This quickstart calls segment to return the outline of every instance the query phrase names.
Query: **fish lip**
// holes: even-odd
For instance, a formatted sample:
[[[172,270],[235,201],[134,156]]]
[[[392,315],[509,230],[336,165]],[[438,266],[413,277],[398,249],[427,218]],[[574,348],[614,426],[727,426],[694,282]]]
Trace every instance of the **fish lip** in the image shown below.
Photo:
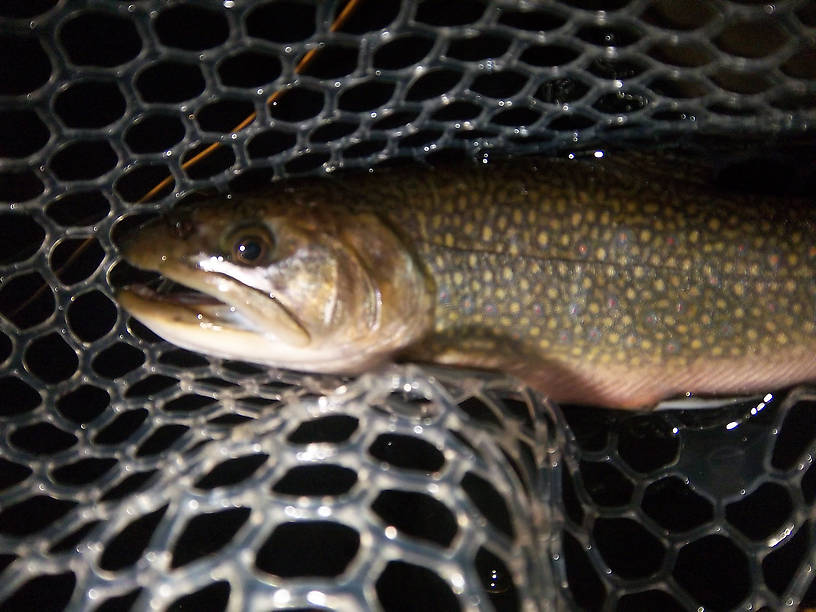
[[[215,306],[222,305],[227,306],[229,305],[212,295],[191,289],[185,285],[184,287],[189,290],[185,292],[163,293],[153,289],[144,284],[132,284],[124,287],[124,291],[129,291],[145,299],[152,301],[191,307],[200,306]]]
[[[143,308],[147,303],[157,307],[164,318],[179,322],[184,318],[201,326],[224,328],[266,336],[270,334],[279,341],[303,347],[312,341],[311,335],[301,320],[276,297],[237,280],[226,274],[213,271],[204,271],[186,264],[183,259],[174,263],[169,258],[154,268],[167,279],[190,290],[184,293],[161,293],[143,285],[133,285],[125,288],[118,297],[121,304],[125,300],[144,314]],[[258,318],[248,303],[244,307],[239,303],[224,300],[213,293],[212,282],[216,280],[255,294],[270,303],[268,316]],[[134,301],[127,298],[128,293],[140,299]],[[278,321],[270,327],[266,321]],[[139,318],[139,312],[132,312]]]
[[[139,319],[142,312],[142,306],[149,304],[157,308],[163,318],[179,322],[186,321],[191,323],[227,326],[243,331],[254,331],[248,328],[239,326],[211,314],[213,309],[218,307],[229,308],[229,304],[202,292],[190,291],[185,293],[163,294],[143,284],[132,284],[119,289],[116,293],[116,300]]]

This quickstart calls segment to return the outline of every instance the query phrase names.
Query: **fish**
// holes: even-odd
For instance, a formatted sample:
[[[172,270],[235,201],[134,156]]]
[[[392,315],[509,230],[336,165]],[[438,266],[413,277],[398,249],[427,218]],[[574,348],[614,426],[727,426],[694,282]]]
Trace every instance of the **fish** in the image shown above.
[[[356,375],[396,360],[504,372],[559,403],[642,410],[682,394],[721,395],[748,394],[816,379],[816,212],[809,198],[779,197],[721,190],[681,165],[643,165],[609,157],[602,159],[533,157],[435,167],[409,166],[329,178],[285,180],[257,193],[210,201],[154,219],[123,242],[120,254],[133,266],[154,272],[193,291],[163,293],[139,284],[118,290],[117,302],[159,336],[181,347],[215,356],[305,372]]]

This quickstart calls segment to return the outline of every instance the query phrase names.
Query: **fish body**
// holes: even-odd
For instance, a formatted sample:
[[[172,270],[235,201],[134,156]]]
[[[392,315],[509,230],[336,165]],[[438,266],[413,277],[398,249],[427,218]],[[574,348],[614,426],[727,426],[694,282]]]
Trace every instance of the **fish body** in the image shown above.
[[[160,335],[180,345],[212,354],[312,372],[357,373],[396,358],[503,371],[518,377],[558,401],[638,409],[679,393],[728,394],[754,392],[816,378],[816,213],[808,201],[716,192],[702,180],[608,161],[526,159],[432,168],[395,169],[342,178],[284,183],[261,195],[201,206],[147,226],[124,246],[124,258],[220,300],[216,303],[172,300],[144,289],[124,290],[119,296],[120,303]]]

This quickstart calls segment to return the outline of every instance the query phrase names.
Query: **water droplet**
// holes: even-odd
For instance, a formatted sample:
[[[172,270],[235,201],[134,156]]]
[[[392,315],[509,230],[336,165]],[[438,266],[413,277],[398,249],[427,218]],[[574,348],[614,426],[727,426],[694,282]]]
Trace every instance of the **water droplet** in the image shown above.
[[[487,570],[484,582],[486,591],[490,594],[501,594],[507,592],[512,583],[507,572],[497,568],[491,568]]]

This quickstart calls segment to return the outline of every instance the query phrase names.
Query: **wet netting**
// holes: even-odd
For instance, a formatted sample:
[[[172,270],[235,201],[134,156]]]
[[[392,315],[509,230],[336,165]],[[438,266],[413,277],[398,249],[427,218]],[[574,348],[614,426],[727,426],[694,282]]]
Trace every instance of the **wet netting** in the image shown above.
[[[295,374],[193,354],[161,340],[117,307],[112,288],[142,278],[117,255],[119,236],[192,194],[248,190],[280,177],[424,158],[542,151],[557,154],[610,146],[640,147],[670,140],[744,152],[746,140],[782,148],[816,142],[808,128],[816,119],[816,3],[808,0],[627,0],[362,2],[335,32],[329,30],[346,3],[297,1],[9,0],[0,3],[0,597],[0,610],[155,610],[408,609],[780,610],[815,604],[816,392],[802,387],[715,409],[639,414],[555,405],[501,376],[402,365],[351,380]],[[806,192],[816,185],[778,160],[737,176],[775,175]],[[214,142],[222,145],[199,163],[184,164]],[[254,111],[258,119],[236,134],[232,130]],[[297,65],[312,48],[318,51],[300,74]],[[168,175],[171,181],[142,201]]]

